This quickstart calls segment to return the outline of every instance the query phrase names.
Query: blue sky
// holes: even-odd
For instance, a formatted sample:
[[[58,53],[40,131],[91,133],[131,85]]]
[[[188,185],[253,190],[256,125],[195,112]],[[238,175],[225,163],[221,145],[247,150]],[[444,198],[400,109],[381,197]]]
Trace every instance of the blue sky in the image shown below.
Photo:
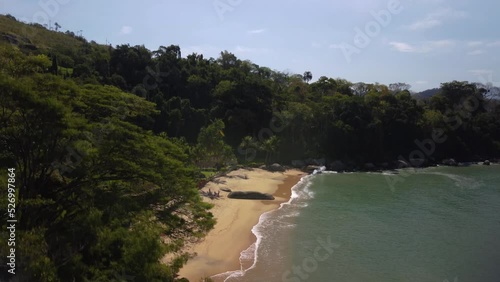
[[[264,1],[260,0],[187,0],[182,1],[158,0],[108,0],[0,0],[0,13],[9,13],[19,19],[43,23],[48,20],[59,23],[63,30],[82,31],[85,38],[101,43],[143,45],[154,51],[161,45],[179,45],[184,56],[194,52],[216,58],[221,51],[228,50],[243,60],[248,59],[259,65],[282,71],[301,73],[307,70],[312,72],[315,80],[321,76],[344,78],[353,82],[382,83],[405,82],[411,84],[414,92],[439,86],[442,81],[461,80],[489,82],[500,87],[500,16],[500,0],[473,1],[461,0],[356,0],[338,1],[312,0],[307,1],[287,0]]]

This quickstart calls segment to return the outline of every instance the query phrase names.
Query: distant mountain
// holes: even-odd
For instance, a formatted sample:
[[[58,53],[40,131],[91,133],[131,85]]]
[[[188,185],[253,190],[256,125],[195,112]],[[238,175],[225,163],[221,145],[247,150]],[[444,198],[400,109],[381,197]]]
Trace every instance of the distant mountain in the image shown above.
[[[432,88],[434,89],[429,89],[424,91],[413,94],[413,96],[417,99],[427,99],[437,94],[440,90],[439,88]]]

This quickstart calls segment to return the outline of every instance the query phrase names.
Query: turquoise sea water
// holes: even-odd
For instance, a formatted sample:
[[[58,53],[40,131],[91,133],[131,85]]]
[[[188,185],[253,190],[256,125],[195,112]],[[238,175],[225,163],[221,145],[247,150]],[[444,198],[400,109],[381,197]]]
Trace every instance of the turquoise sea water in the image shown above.
[[[398,174],[384,173],[325,173],[306,177],[294,187],[291,201],[275,211],[263,215],[253,231],[258,238],[258,242],[242,253],[242,271],[225,274],[226,281],[374,281],[495,282],[500,282],[500,166],[473,166],[464,168],[440,167],[402,171]]]

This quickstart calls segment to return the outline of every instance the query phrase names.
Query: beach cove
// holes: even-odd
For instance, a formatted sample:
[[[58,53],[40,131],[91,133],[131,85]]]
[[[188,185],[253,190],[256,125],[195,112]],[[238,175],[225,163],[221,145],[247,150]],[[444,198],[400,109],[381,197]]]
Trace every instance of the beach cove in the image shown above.
[[[199,242],[188,247],[188,252],[197,254],[179,271],[179,277],[184,277],[192,281],[198,281],[203,277],[210,277],[217,274],[234,272],[250,266],[242,266],[240,262],[240,254],[256,242],[257,238],[252,232],[252,228],[259,223],[259,218],[265,213],[276,209],[283,203],[287,202],[291,198],[292,187],[298,183],[305,173],[299,170],[288,170],[284,172],[271,172],[260,169],[239,169],[206,184],[200,192],[204,193],[221,191],[220,197],[214,198],[204,197],[204,201],[215,204],[211,211],[217,220],[215,227]],[[220,190],[227,187],[233,191],[254,191],[271,194],[276,198],[273,200],[244,200],[227,198],[228,193]],[[214,281],[224,281],[222,277],[213,277]]]

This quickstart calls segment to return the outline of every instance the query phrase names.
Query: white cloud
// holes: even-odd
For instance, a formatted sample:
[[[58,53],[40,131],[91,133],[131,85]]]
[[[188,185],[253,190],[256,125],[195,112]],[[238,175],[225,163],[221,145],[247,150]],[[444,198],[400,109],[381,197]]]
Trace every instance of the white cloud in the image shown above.
[[[482,51],[484,50],[477,49],[479,50],[474,50],[470,52],[468,52],[468,56],[469,55],[475,56],[480,55],[486,52]]]
[[[455,42],[451,40],[439,40],[437,41],[429,41],[418,44],[413,44],[402,42],[389,42],[393,49],[399,52],[408,53],[428,53],[440,49],[448,49],[454,46]]]
[[[254,29],[256,30],[251,30],[247,32],[250,34],[258,34],[262,33],[266,31],[266,29]]]
[[[259,54],[268,53],[269,51],[268,49],[264,48],[258,48],[246,47],[238,45],[236,47],[234,51],[234,53],[243,54],[250,54],[248,53]]]
[[[494,72],[492,70],[482,69],[476,69],[474,70],[469,70],[469,74],[470,73],[477,78],[474,78],[479,82],[483,84],[492,86],[493,85],[500,86],[500,81],[496,81],[493,76]]]
[[[469,70],[469,73],[473,74],[475,76],[484,76],[491,75],[493,73],[492,70],[480,69],[475,69],[473,70]]]
[[[484,45],[484,42],[480,41],[471,41],[466,44],[470,47],[478,47]]]
[[[441,25],[442,23],[440,20],[427,18],[426,19],[415,22],[409,26],[408,27],[409,29],[414,30],[419,30],[428,29]]]
[[[419,81],[416,81],[415,84],[419,85],[423,85],[428,84],[428,81],[424,81],[423,80]]]
[[[427,42],[427,44],[429,47],[442,48],[451,47],[455,45],[455,42],[451,40],[440,40],[436,41],[431,41]]]
[[[469,74],[470,73],[475,76],[478,81],[484,84],[487,84],[500,86],[500,81],[496,81],[496,79],[494,79],[494,71],[486,69],[475,69],[473,70],[469,70]]]
[[[442,9],[434,12],[430,13],[423,19],[417,21],[405,27],[411,30],[424,30],[433,28],[442,25],[445,20],[466,18],[467,13],[463,11],[459,11],[451,9]]]
[[[496,40],[498,41],[491,42],[486,45],[489,47],[500,47],[500,40]]]
[[[133,29],[132,27],[128,26],[123,26],[121,29],[120,34],[125,35],[132,33]]]
[[[314,42],[311,43],[311,47],[314,48],[322,48],[322,44],[314,41]]]
[[[415,47],[407,43],[401,42],[390,42],[389,44],[393,46],[393,50],[394,49],[400,52],[415,52],[417,51]]]

